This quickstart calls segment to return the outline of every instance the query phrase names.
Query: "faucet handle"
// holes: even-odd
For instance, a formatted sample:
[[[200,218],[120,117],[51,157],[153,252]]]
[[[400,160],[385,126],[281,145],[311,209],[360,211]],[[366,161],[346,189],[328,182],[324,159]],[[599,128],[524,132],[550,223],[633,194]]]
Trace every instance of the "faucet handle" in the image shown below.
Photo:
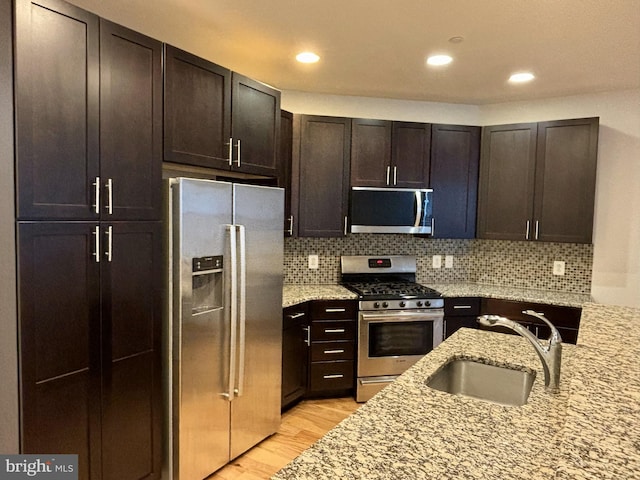
[[[560,334],[556,327],[547,319],[543,313],[532,311],[534,310],[525,310],[521,313],[531,316],[535,317],[541,320],[549,326],[551,333],[549,339],[550,345],[561,343],[562,339]]]

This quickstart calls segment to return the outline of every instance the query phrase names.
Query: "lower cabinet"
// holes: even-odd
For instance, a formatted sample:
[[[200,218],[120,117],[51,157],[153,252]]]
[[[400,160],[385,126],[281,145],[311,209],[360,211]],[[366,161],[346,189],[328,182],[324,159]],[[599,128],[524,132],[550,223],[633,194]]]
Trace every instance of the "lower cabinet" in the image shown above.
[[[357,307],[355,301],[345,300],[325,300],[323,301],[313,301],[310,306],[310,352],[308,396],[327,396],[352,394],[355,380],[355,352]]]
[[[308,381],[308,371],[309,347],[310,343],[309,332],[308,303],[298,304],[284,309],[283,314],[282,361],[282,386],[281,409],[286,409],[306,394]]]
[[[581,309],[576,307],[569,307],[535,303],[504,300],[498,299],[488,299],[482,299],[481,310],[483,314],[493,314],[503,316],[520,323],[527,328],[539,338],[546,339],[550,336],[550,329],[545,323],[534,317],[521,313],[525,310],[532,310],[536,312],[541,313],[556,327],[560,334],[564,343],[568,343],[575,344],[577,340],[581,313]],[[503,333],[515,333],[506,328]]]
[[[480,313],[480,307],[481,303],[480,298],[472,297],[453,297],[444,299],[444,337],[447,338],[457,331],[460,327],[474,328],[478,328],[477,321],[477,317]]]
[[[79,479],[155,479],[160,477],[162,412],[161,365],[160,347],[161,343],[162,240],[160,222],[19,222],[18,227],[19,269],[21,421],[22,427],[21,452],[27,454],[50,453],[79,454]]]

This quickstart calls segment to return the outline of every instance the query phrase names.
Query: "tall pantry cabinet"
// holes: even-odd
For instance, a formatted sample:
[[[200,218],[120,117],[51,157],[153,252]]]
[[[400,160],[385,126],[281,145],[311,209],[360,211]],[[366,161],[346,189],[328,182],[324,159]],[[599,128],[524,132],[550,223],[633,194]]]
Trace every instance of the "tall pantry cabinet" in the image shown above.
[[[160,477],[162,412],[161,365],[162,254],[161,217],[162,104],[161,43],[98,17],[60,0],[15,0],[16,163],[19,315],[22,453],[74,453],[79,455],[79,478],[95,480],[155,479]]]

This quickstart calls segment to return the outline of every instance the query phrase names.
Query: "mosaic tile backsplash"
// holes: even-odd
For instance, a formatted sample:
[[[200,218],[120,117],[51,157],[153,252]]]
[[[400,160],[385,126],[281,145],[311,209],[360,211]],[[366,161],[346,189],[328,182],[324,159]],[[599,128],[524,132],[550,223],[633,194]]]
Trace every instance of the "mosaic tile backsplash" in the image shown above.
[[[339,282],[340,272],[340,255],[383,255],[395,254],[416,255],[418,260],[417,281],[423,283],[435,283],[466,282],[490,285],[540,289],[589,294],[591,289],[591,278],[593,255],[593,245],[518,241],[429,239],[405,235],[356,234],[341,238],[285,238],[285,284],[334,284]],[[565,261],[565,276],[556,276],[552,274],[553,261]],[[319,255],[319,269],[308,269],[308,255]],[[442,255],[442,268],[434,269],[432,263],[432,255]],[[453,268],[444,268],[444,255],[453,255]]]

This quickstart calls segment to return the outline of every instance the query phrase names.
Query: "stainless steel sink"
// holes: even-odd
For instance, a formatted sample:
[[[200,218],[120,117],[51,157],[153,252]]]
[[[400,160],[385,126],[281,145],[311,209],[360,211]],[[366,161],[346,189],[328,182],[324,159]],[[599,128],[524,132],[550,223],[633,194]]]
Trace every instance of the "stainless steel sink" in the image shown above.
[[[498,404],[509,406],[521,406],[526,404],[536,375],[534,370],[526,369],[522,370],[483,363],[476,360],[460,358],[453,358],[442,366],[427,382],[428,387],[455,395],[461,395]]]

